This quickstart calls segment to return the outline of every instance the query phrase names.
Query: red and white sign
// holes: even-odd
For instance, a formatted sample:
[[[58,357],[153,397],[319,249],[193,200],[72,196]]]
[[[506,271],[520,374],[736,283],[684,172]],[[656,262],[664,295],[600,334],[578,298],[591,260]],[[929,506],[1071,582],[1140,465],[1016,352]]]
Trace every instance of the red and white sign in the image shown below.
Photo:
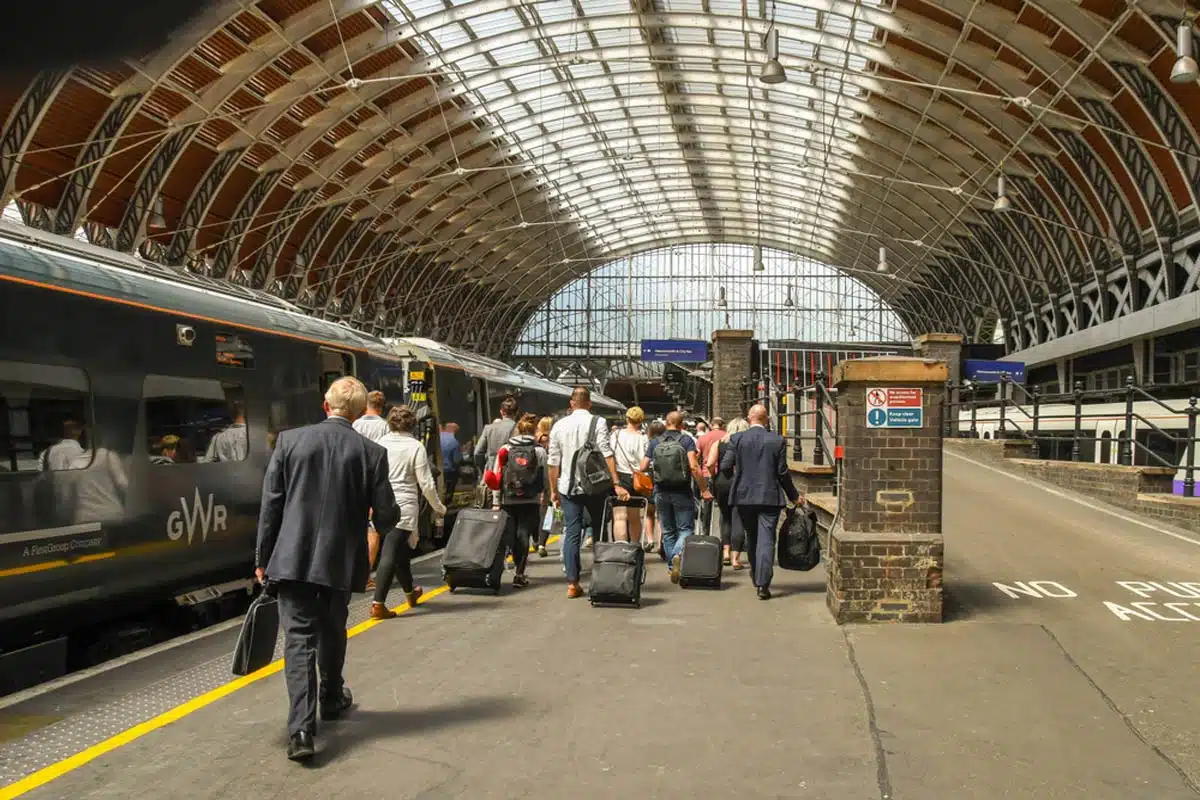
[[[886,391],[886,406],[893,408],[922,408],[922,388],[888,388]]]
[[[888,393],[891,390],[877,389],[870,389],[867,393],[867,402],[870,407],[885,407],[888,403]]]

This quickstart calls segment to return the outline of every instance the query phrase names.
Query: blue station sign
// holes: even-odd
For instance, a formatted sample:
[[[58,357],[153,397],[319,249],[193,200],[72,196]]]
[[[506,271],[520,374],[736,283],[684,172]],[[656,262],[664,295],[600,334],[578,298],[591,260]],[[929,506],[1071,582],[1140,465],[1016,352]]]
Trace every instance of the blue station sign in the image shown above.
[[[669,362],[700,363],[708,360],[708,342],[701,340],[641,340],[641,360],[648,362]]]
[[[964,378],[979,383],[1000,383],[1003,377],[1007,376],[1010,381],[1023,384],[1025,380],[1025,363],[1016,362],[967,359],[964,362]]]

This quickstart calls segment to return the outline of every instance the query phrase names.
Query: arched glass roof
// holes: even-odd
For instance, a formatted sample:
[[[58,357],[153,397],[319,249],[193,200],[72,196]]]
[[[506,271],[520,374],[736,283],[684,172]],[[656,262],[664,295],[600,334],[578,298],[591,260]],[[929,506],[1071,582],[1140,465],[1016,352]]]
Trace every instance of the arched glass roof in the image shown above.
[[[556,292],[599,266],[655,248],[717,242],[774,247],[850,273],[879,294],[913,333],[940,330],[975,335],[1000,318],[1009,348],[1021,348],[1120,318],[1200,287],[1200,90],[1192,70],[1177,71],[1177,35],[1195,38],[1196,1],[912,0],[211,0],[160,48],[114,65],[46,71],[0,90],[0,209],[16,200],[27,224],[276,294],[306,310],[385,335],[425,335],[496,356],[509,353],[532,313]],[[771,32],[777,33],[782,82],[762,82]],[[880,246],[891,268],[875,271]]]
[[[712,244],[663,248],[619,259],[564,287],[530,317],[513,351],[514,357],[579,358],[639,358],[641,339],[685,338],[708,340],[718,328],[752,329],[760,339],[842,342],[908,341],[911,335],[900,318],[870,287],[846,273],[803,256],[748,245]]]

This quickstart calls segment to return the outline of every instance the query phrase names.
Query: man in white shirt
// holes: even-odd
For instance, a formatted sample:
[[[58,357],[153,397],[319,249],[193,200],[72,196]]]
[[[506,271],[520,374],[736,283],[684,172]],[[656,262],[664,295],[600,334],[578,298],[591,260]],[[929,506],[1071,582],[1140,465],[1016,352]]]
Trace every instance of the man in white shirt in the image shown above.
[[[377,442],[390,432],[387,422],[383,417],[383,413],[386,403],[385,395],[380,391],[376,390],[367,394],[367,410],[360,418],[353,423],[354,429],[369,440]]]
[[[245,460],[248,448],[245,405],[240,401],[234,401],[230,406],[230,411],[233,423],[218,433],[211,439],[206,452],[206,458],[208,462],[237,462]]]
[[[574,483],[575,454],[595,435],[594,445],[604,455],[618,498],[625,500],[630,495],[619,483],[606,423],[591,414],[590,391],[584,387],[574,389],[571,400],[572,413],[555,424],[550,435],[548,464],[552,503],[563,510],[564,533],[563,542],[563,556],[568,582],[568,598],[577,598],[584,594],[579,582],[581,569],[580,556],[583,518],[585,511],[590,515],[598,533],[602,524],[606,496],[602,495],[584,495],[577,492]]]

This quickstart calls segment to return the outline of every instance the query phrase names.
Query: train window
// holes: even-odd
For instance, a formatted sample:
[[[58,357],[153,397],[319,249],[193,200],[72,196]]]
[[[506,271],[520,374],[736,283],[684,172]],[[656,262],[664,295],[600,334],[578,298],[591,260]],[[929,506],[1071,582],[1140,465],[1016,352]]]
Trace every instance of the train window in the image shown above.
[[[67,470],[84,469],[92,462],[92,452],[89,444],[90,402],[89,386],[86,374],[78,368],[7,361],[0,361],[0,473],[38,473],[44,470]]]
[[[243,335],[225,332],[217,332],[215,336],[216,348],[216,357],[218,365],[247,369],[253,369],[255,365],[253,348]]]
[[[238,461],[246,459],[248,447],[248,433],[243,389],[241,385],[224,381],[157,375],[147,375],[143,386],[149,454],[153,463],[162,465]]]
[[[322,395],[333,382],[342,377],[355,375],[355,360],[352,354],[320,347],[319,353],[321,378],[320,386]]]

